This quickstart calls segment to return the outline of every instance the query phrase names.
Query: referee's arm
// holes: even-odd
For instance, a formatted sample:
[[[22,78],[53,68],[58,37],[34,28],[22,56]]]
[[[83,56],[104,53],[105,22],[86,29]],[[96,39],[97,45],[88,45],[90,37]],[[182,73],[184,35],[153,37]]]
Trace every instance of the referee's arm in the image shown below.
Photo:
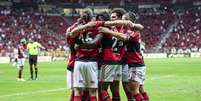
[[[40,48],[45,49],[45,47],[41,45],[41,44],[37,42],[37,46]]]

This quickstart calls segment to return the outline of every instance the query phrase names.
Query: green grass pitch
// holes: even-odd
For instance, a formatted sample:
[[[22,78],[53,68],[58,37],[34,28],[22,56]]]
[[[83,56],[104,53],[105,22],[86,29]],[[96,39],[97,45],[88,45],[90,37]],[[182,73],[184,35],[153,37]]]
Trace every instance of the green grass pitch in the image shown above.
[[[201,58],[176,58],[172,59],[146,59],[145,62],[147,66],[147,73],[146,80],[145,84],[146,88],[150,95],[151,101],[201,101]],[[0,64],[0,101],[68,101],[67,99],[70,95],[70,90],[66,90],[66,77],[65,79],[66,73],[66,62],[52,62],[48,63],[39,63],[38,67],[39,67],[39,81],[30,81],[20,82],[16,80],[17,76],[17,69],[10,64]],[[29,77],[29,69],[27,63],[24,69],[24,77],[27,81]],[[122,101],[126,101],[126,97],[121,87],[121,97]]]

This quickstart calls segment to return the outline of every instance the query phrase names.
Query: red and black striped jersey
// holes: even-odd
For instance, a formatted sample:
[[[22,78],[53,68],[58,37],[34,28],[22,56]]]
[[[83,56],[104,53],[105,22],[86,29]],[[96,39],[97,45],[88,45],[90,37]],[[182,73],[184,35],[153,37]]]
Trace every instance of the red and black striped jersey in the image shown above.
[[[146,65],[144,64],[144,60],[140,49],[141,36],[140,32],[127,31],[128,34],[127,34],[129,38],[127,45],[127,50],[126,54],[127,58],[127,62],[130,66],[139,67]]]
[[[99,52],[99,48],[101,44],[100,41],[101,43],[101,39],[98,43],[93,43],[98,47],[89,48],[79,47],[76,53],[76,59],[79,60],[94,61],[94,60],[97,61],[98,59]],[[80,33],[78,37],[77,38],[83,42],[80,43],[84,44],[95,39],[95,38],[98,34],[102,34],[98,32],[97,28],[91,28],[93,29],[86,30]]]
[[[25,52],[25,48],[24,45],[19,45],[17,46],[18,52],[18,58],[24,58],[25,57],[24,54],[25,56],[24,50]]]
[[[125,52],[125,50],[124,46],[125,46],[123,41],[116,38],[116,37],[109,35],[105,34],[102,40],[102,47],[103,52],[102,54],[103,64],[122,64],[122,59]],[[115,27],[110,30],[112,30],[116,32],[118,32],[125,33],[125,29],[122,27]]]

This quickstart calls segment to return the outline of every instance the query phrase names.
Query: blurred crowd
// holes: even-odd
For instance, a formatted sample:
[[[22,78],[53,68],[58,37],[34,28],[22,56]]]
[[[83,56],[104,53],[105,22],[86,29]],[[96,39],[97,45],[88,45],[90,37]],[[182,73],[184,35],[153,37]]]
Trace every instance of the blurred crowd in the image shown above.
[[[187,49],[192,52],[196,52],[201,51],[201,21],[200,22],[201,16],[201,7],[199,7],[188,9],[184,9],[179,12],[173,9],[168,7],[158,9],[156,8],[151,8],[141,9],[137,12],[138,18],[137,23],[141,23],[145,28],[142,34],[142,40],[145,44],[146,50],[145,52],[156,52],[152,49],[157,46],[165,35],[169,29],[168,28],[174,23],[178,20],[178,24],[174,27],[166,41],[162,45],[161,52],[169,52],[173,49],[183,51]],[[8,55],[22,38],[28,39],[30,38],[34,39],[42,44],[46,49],[46,51],[59,50],[65,51],[67,49],[65,35],[65,31],[70,24],[66,22],[66,18],[59,16],[52,16],[39,13],[32,11],[27,12],[25,11],[13,11],[9,8],[2,8],[1,6],[0,13],[0,56]],[[73,22],[79,17],[72,16]]]
[[[8,55],[6,54],[12,52],[13,48],[16,47],[17,43],[19,43],[20,40],[24,38],[27,39],[31,38],[34,39],[42,44],[48,50],[55,50],[58,48],[62,50],[63,50],[66,48],[65,41],[65,31],[68,26],[68,25],[65,21],[61,16],[52,16],[42,15],[35,13],[25,12],[21,12],[21,14],[13,15],[9,15],[2,14],[0,17],[0,50],[1,54],[0,55]]]
[[[173,31],[172,31],[170,36],[163,45],[163,48],[165,52],[167,52],[175,48],[178,54],[179,53],[188,50],[190,50],[192,52],[201,52],[201,20],[201,7],[197,7],[199,8],[196,8],[185,10],[185,12],[180,16],[179,21],[176,27],[173,28]]]

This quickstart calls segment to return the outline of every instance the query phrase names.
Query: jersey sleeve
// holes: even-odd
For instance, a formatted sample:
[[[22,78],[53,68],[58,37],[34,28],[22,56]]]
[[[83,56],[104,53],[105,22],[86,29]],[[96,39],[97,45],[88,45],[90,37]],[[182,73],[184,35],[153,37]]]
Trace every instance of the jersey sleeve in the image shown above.
[[[140,33],[138,32],[129,32],[129,36],[128,34],[129,37],[128,37],[130,41],[138,41]]]
[[[105,21],[96,21],[96,28],[97,28],[104,25]]]
[[[43,47],[42,46],[41,44],[37,42],[37,46],[39,47]]]

